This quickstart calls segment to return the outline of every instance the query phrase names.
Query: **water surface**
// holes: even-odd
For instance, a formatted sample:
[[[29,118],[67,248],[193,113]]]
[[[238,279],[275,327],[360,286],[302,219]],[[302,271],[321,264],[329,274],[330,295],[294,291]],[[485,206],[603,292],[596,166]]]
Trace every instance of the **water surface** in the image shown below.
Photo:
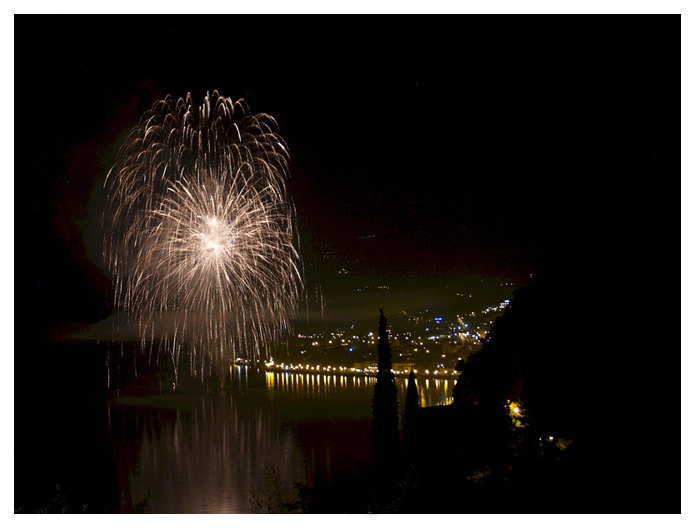
[[[371,427],[371,402],[375,378],[338,374],[315,374],[255,372],[246,367],[235,367],[233,391],[208,394],[166,394],[138,397],[122,397],[108,404],[108,427],[116,469],[119,511],[130,512],[133,504],[148,496],[148,513],[249,513],[249,492],[269,482],[268,471],[274,471],[287,500],[294,495],[294,483],[313,484],[319,481],[332,479],[335,468],[363,467],[370,462],[369,435]],[[443,402],[451,393],[454,381],[420,377],[418,381],[422,405],[433,405]],[[402,413],[407,379],[397,378]]]

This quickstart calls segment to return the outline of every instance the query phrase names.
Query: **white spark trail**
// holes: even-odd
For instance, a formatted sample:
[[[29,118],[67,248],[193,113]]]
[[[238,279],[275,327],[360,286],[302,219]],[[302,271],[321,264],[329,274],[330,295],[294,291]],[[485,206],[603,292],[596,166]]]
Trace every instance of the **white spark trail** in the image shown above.
[[[143,349],[148,341],[152,350],[156,335],[179,372],[182,351],[190,355],[190,370],[204,377],[223,370],[236,355],[259,360],[267,347],[289,329],[303,286],[294,207],[287,190],[289,154],[273,117],[265,114],[252,115],[245,101],[223,97],[217,91],[207,95],[201,107],[194,107],[191,95],[177,99],[170,95],[155,104],[128,135],[105,182],[109,198],[104,217],[104,257],[113,277],[119,323],[139,322]]]

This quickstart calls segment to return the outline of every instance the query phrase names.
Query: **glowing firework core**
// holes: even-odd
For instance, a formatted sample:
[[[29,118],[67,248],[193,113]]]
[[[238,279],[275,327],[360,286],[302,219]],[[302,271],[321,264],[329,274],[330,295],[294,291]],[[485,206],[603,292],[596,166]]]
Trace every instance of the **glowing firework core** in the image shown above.
[[[229,231],[225,223],[219,222],[213,217],[208,219],[206,228],[200,235],[204,252],[209,255],[213,255],[216,259],[220,257],[219,253],[224,250],[226,252],[231,252],[233,248],[233,235]]]
[[[226,367],[233,357],[267,357],[267,346],[289,327],[302,283],[298,241],[294,228],[294,208],[285,187],[289,155],[273,118],[265,114],[251,115],[243,99],[235,102],[214,92],[196,109],[189,93],[186,100],[169,97],[157,102],[129,134],[106,180],[108,204],[105,216],[105,259],[113,275],[119,322],[138,321],[144,346],[157,340],[170,355],[177,371],[182,347],[189,353],[192,372],[204,375]]]

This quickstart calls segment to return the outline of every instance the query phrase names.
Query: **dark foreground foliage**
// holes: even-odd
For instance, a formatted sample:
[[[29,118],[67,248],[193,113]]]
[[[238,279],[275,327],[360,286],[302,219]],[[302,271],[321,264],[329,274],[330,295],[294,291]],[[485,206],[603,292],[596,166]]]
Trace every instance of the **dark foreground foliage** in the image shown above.
[[[433,456],[426,460],[407,461],[387,478],[375,474],[371,468],[345,462],[341,468],[335,468],[333,479],[310,486],[296,483],[292,495],[282,495],[282,484],[274,472],[252,496],[251,511],[259,513],[536,513],[674,513],[680,511],[679,497],[668,493],[673,486],[655,467],[645,464],[640,458],[618,453],[616,449],[605,452],[596,452],[575,442],[567,446],[555,440],[538,441],[531,431],[524,431],[515,443],[492,458],[464,461]]]
[[[73,493],[68,493],[61,488],[60,484],[56,484],[54,496],[46,502],[24,505],[15,507],[14,514],[73,514],[80,513],[95,514],[100,513],[105,514],[118,513],[108,506],[98,505],[85,501],[83,497],[79,497]],[[133,503],[130,513],[139,514],[148,513],[150,496],[152,494],[148,491],[145,496]]]

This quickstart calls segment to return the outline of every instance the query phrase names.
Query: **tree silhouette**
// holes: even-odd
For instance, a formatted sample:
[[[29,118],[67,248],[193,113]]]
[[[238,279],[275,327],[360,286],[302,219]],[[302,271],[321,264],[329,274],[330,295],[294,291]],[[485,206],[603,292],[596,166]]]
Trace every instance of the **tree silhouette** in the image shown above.
[[[391,352],[387,330],[387,320],[384,315],[383,308],[380,309],[378,355],[378,370],[373,399],[372,451],[373,465],[375,472],[381,476],[386,476],[395,470],[400,459],[400,443],[398,427],[398,409],[397,388],[394,375],[392,371]]]
[[[404,415],[404,429],[403,433],[404,439],[404,446],[407,454],[411,455],[417,450],[418,444],[417,440],[418,432],[418,416],[420,408],[418,391],[414,373],[411,369],[409,376],[406,397]]]

